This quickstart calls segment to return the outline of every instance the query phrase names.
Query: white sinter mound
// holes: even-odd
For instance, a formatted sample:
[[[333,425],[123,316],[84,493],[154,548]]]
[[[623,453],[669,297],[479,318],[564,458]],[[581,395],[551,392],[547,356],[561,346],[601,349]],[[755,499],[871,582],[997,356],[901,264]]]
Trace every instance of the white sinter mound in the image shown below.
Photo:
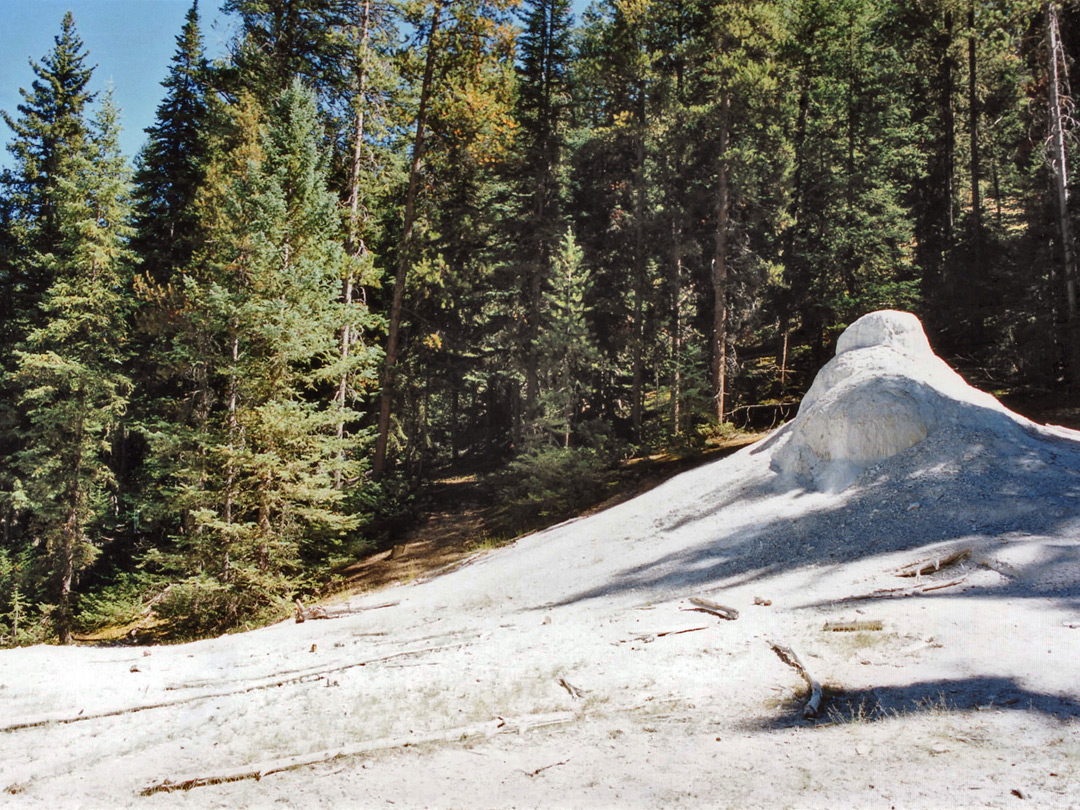
[[[918,318],[908,312],[880,311],[864,316],[849,327],[838,340],[836,357],[822,369],[804,400],[785,444],[774,453],[775,464],[780,471],[807,477],[814,485],[826,489],[840,489],[851,483],[869,465],[891,457],[920,442],[941,426],[967,423],[976,430],[984,418],[971,406],[1010,416],[1023,424],[1025,419],[1007,411],[991,396],[971,387],[932,351]]]
[[[883,311],[858,320],[840,339],[837,357],[821,371],[796,420],[734,456],[699,467],[619,507],[524,538],[448,574],[352,599],[355,614],[171,647],[35,648],[0,652],[0,795],[13,807],[595,808],[958,807],[1074,807],[1080,792],[1080,542],[1080,442],[1074,432],[1037,426],[969,387],[932,352],[916,317]],[[790,646],[827,689],[825,724],[801,719],[802,680],[770,650],[770,639]],[[962,562],[915,578],[897,577],[898,566],[967,549]],[[734,622],[691,610],[697,595],[740,610]],[[881,631],[826,633],[825,622],[878,620]],[[189,780],[190,792],[139,792]]]

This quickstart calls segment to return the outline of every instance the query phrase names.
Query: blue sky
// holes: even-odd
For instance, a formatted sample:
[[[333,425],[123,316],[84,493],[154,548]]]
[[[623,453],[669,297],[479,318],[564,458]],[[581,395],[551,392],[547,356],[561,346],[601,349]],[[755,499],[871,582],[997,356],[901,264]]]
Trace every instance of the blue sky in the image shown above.
[[[160,83],[164,78],[191,0],[0,0],[0,108],[15,116],[21,99],[19,87],[29,88],[34,79],[28,60],[39,61],[52,49],[65,12],[71,10],[75,18],[76,28],[89,54],[88,63],[96,66],[91,87],[100,92],[112,81],[116,100],[122,111],[122,148],[129,157],[134,155],[143,142],[143,129],[153,123],[155,111],[163,93]],[[220,53],[229,34],[228,21],[216,21],[217,0],[204,0],[199,4],[203,31],[209,52]],[[6,148],[12,133],[0,122],[0,140],[3,144],[0,165],[11,166],[11,157]]]
[[[77,30],[89,54],[88,63],[96,66],[90,89],[101,92],[111,80],[116,100],[122,112],[122,150],[132,158],[144,141],[143,129],[153,123],[156,108],[164,92],[160,84],[164,78],[191,0],[0,0],[0,108],[15,117],[21,99],[19,87],[29,88],[34,79],[28,60],[40,61],[52,48],[65,11],[73,11]],[[229,20],[218,15],[219,0],[200,0],[201,25],[209,55],[221,55],[232,30]],[[12,132],[0,122],[0,166],[12,166],[6,147]],[[586,0],[574,0],[575,10],[579,12],[586,4]]]

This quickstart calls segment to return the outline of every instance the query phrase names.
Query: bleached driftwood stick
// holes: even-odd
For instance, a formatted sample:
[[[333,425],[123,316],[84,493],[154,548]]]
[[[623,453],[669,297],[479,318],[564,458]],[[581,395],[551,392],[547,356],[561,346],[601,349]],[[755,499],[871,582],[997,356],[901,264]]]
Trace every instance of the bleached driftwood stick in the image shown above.
[[[353,607],[347,603],[329,606],[316,605],[306,608],[299,599],[295,599],[294,619],[296,623],[302,623],[307,620],[328,619],[354,614],[367,611],[393,607],[399,604],[399,602],[393,602],[370,606]]]
[[[426,734],[411,734],[406,736],[371,740],[339,748],[297,756],[286,757],[201,775],[194,775],[159,781],[143,789],[139,795],[148,796],[163,792],[187,791],[195,788],[253,779],[258,780],[269,775],[378,751],[425,743],[453,742],[470,737],[489,737],[504,733],[521,732],[536,728],[573,722],[578,716],[575,712],[565,712],[529,715],[515,719],[495,718],[489,721]]]
[[[807,683],[810,689],[810,697],[803,709],[803,718],[810,718],[815,717],[820,709],[823,698],[822,688],[819,682],[813,678],[792,649],[774,642],[770,642],[770,646],[783,662],[796,669]]]
[[[826,622],[823,627],[823,631],[844,632],[871,631],[879,631],[883,629],[883,622],[880,620],[864,620],[862,621],[834,622]]]
[[[563,678],[559,678],[558,682],[562,687],[566,689],[573,699],[581,699],[587,692],[587,690],[583,690],[571,684]]]
[[[689,602],[696,607],[692,609],[715,615],[726,620],[734,620],[738,618],[739,612],[737,609],[721,605],[713,601],[698,597],[690,597]]]
[[[939,590],[955,586],[966,582],[966,576],[958,579],[943,583],[928,584],[912,587],[906,587],[881,589],[865,594],[856,595],[834,600],[835,604],[882,598],[900,598],[918,595],[932,591]]]
[[[283,687],[320,680],[331,674],[369,665],[381,663],[403,657],[424,655],[464,647],[463,643],[401,651],[374,659],[322,668],[303,670],[298,674],[285,677],[270,676],[250,681],[245,685],[225,690],[205,692],[171,700],[142,704],[94,713],[86,712],[74,716],[58,714],[45,715],[0,727],[0,733],[34,728],[52,724],[69,724],[177,706],[192,702],[250,693],[255,691]]]
[[[935,572],[945,567],[958,563],[971,554],[972,548],[966,547],[953,550],[940,555],[919,560],[896,569],[895,575],[902,577],[916,577],[929,573]]]

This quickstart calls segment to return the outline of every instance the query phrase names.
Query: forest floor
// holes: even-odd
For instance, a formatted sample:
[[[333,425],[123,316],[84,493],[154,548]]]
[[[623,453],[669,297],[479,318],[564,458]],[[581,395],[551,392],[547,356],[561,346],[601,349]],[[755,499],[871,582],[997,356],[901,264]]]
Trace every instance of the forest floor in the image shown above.
[[[656,808],[1080,808],[1080,434],[1033,424],[966,400],[925,439],[865,471],[853,484],[835,492],[808,488],[775,467],[791,426],[726,457],[695,466],[625,501],[491,549],[483,548],[483,492],[469,520],[455,520],[453,503],[470,502],[469,482],[448,482],[433,514],[393,563],[406,562],[421,541],[475,552],[451,560],[431,552],[430,566],[455,566],[440,576],[402,567],[400,583],[355,570],[358,594],[326,604],[334,616],[173,646],[37,647],[0,652],[0,804],[13,807],[84,808]],[[822,704],[808,716],[809,681],[821,686]]]

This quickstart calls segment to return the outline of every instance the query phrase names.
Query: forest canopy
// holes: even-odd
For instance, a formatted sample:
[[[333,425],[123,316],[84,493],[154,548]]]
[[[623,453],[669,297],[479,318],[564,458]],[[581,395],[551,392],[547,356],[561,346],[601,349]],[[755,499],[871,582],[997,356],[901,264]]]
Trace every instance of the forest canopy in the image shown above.
[[[787,415],[847,324],[873,309],[917,312],[942,357],[996,387],[1074,390],[1080,382],[1080,339],[1075,250],[1077,130],[1072,95],[1080,52],[1080,4],[1019,0],[597,0],[576,20],[568,0],[224,0],[237,25],[227,58],[207,58],[196,3],[186,16],[143,149],[131,162],[118,149],[119,116],[110,94],[92,95],[89,53],[69,12],[16,109],[3,112],[12,166],[0,175],[0,639],[5,643],[70,642],[76,632],[152,608],[174,637],[214,633],[279,616],[297,595],[314,591],[342,564],[394,537],[427,480],[451,467],[486,470],[523,525],[588,498],[602,470],[636,452],[695,445],[764,414]]]

